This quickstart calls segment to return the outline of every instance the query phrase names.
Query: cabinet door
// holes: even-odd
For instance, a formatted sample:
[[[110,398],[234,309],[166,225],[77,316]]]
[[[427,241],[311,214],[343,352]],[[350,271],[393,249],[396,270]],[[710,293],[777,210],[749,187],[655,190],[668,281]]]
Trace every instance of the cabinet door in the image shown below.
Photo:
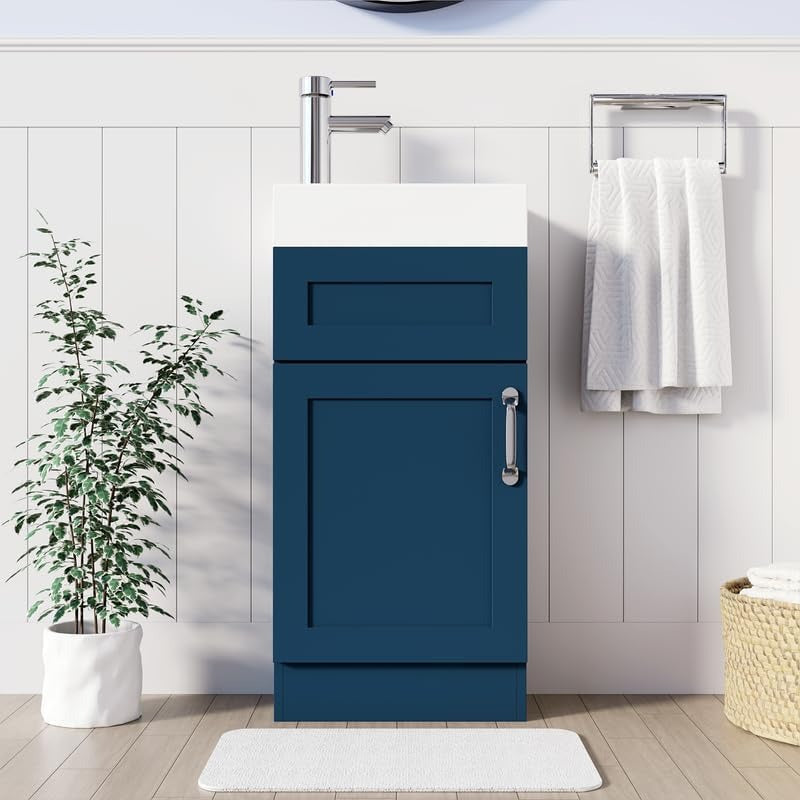
[[[525,406],[526,366],[521,364],[275,364],[275,524],[274,528],[275,660],[283,662],[524,662],[526,658],[526,549]],[[501,399],[505,387],[516,387],[521,395],[516,415],[517,460],[521,471],[518,485],[503,483],[507,434],[514,425]]]

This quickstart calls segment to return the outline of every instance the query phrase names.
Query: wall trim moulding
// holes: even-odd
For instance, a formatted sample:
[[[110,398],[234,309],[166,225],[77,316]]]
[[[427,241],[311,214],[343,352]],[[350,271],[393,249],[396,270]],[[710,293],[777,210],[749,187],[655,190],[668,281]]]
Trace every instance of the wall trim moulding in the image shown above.
[[[800,37],[745,37],[678,38],[646,37],[612,38],[484,37],[348,38],[170,38],[166,37],[132,38],[99,38],[0,39],[0,52],[105,52],[343,52],[582,52],[777,52],[800,53]]]

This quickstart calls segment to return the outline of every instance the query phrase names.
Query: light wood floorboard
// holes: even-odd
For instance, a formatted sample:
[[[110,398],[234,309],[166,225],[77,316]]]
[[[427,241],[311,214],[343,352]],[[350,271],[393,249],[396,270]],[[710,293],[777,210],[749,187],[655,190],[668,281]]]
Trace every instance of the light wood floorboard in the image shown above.
[[[700,796],[660,744],[653,739],[619,739],[611,741],[611,746],[621,766],[643,800],[697,800]]]
[[[213,700],[184,745],[155,793],[160,797],[203,798],[211,797],[211,793],[199,789],[197,782],[201,771],[222,733],[231,730],[246,727],[257,705],[259,697],[252,695],[218,695]]]
[[[297,722],[276,722],[274,719],[274,699],[272,695],[262,695],[259,699],[258,703],[248,723],[248,727],[258,728],[265,727],[280,727],[297,728]]]
[[[680,708],[669,695],[626,695],[625,697],[638,714],[642,715],[649,714],[682,713]]]
[[[28,739],[0,739],[0,768],[6,765],[29,741]]]
[[[347,723],[348,728],[384,729],[388,728],[393,729],[397,728],[397,722],[366,722],[352,721]],[[353,798],[351,793],[347,793],[354,800],[381,800],[381,798],[364,797],[362,798]]]
[[[723,705],[714,697],[698,695],[674,696],[675,701],[703,733],[736,768],[756,767],[781,767],[785,764],[763,741],[729,722],[725,716]]]
[[[71,768],[61,767],[49,778],[33,796],[34,800],[90,800],[109,775],[109,770],[103,769],[79,768]]]
[[[0,695],[0,799],[17,800],[194,800],[213,797],[217,800],[800,800],[800,747],[769,741],[740,730],[726,720],[718,696],[614,695],[529,695],[527,722],[497,724],[503,726],[566,728],[581,734],[603,777],[603,788],[587,793],[439,793],[336,793],[219,793],[212,795],[197,788],[197,779],[220,735],[234,728],[284,726],[295,727],[295,723],[275,723],[272,696],[233,696],[181,695],[144,698],[143,718],[127,725],[91,731],[51,728],[41,722],[38,697]],[[354,727],[444,727],[446,722],[350,724]],[[345,722],[300,724],[304,727],[345,727]],[[471,723],[454,722],[450,727],[468,727]],[[473,723],[493,728],[496,723]]]
[[[788,800],[792,798],[800,798],[800,775],[787,767],[770,768],[760,767],[742,769],[742,773],[755,788],[764,800]]]
[[[187,737],[179,735],[152,735],[139,737],[91,800],[151,800],[187,741]],[[195,779],[193,791],[199,792]],[[211,793],[203,793],[210,797]]]
[[[582,699],[595,723],[606,738],[652,738],[651,732],[624,696],[612,695],[583,695]]]
[[[30,740],[39,734],[46,726],[41,716],[41,698],[33,696],[6,717],[0,725],[0,739],[23,739]]]
[[[578,732],[596,764],[604,766],[615,765],[617,761],[600,729],[592,718],[580,697],[576,695],[537,695],[536,698],[548,727],[566,729]]]
[[[6,695],[0,695],[0,723],[4,720],[19,708],[31,699],[32,695],[15,695],[10,694]]]
[[[208,709],[213,699],[212,695],[173,695],[162,705],[144,731],[144,735],[181,735],[190,736]]]
[[[120,760],[142,733],[156,714],[167,700],[167,696],[145,696],[142,703],[142,716],[137,720],[127,724],[103,728],[94,729],[65,761],[63,767],[67,769],[103,769],[110,771]]]
[[[525,722],[497,722],[499,728],[520,727],[546,728],[546,724],[541,710],[534,695],[527,695],[527,718]]]
[[[33,795],[51,776],[90,733],[87,729],[73,730],[46,726],[40,733],[23,747],[0,771],[0,798],[25,800]]]
[[[447,728],[447,722],[427,721],[421,721],[417,722],[407,721],[401,721],[397,723],[397,728]],[[403,793],[400,799],[405,798],[413,798],[418,797],[423,799],[426,795],[431,793]],[[451,798],[451,800],[455,800],[455,798]]]
[[[669,714],[665,715],[649,715],[645,718],[648,726],[672,759],[702,797],[723,800],[759,800],[759,797],[746,780],[687,716]]]
[[[622,767],[618,765],[612,766],[602,766],[598,768],[603,780],[603,786],[599,789],[591,792],[578,794],[579,800],[641,800],[639,795]]]

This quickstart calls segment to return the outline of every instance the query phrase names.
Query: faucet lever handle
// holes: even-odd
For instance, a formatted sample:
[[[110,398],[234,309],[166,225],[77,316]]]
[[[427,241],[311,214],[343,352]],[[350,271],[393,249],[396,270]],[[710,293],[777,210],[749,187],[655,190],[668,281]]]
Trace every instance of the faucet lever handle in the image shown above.
[[[376,81],[362,80],[346,81],[348,80],[331,80],[330,82],[331,94],[333,94],[333,90],[337,88],[376,88],[377,84]]]

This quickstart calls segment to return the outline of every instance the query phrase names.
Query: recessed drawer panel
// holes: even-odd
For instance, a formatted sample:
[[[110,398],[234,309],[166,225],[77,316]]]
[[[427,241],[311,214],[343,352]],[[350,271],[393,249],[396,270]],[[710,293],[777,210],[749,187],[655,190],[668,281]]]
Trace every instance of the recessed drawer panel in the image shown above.
[[[521,361],[526,359],[526,248],[375,248],[279,247],[274,249],[275,295],[275,361]]]

